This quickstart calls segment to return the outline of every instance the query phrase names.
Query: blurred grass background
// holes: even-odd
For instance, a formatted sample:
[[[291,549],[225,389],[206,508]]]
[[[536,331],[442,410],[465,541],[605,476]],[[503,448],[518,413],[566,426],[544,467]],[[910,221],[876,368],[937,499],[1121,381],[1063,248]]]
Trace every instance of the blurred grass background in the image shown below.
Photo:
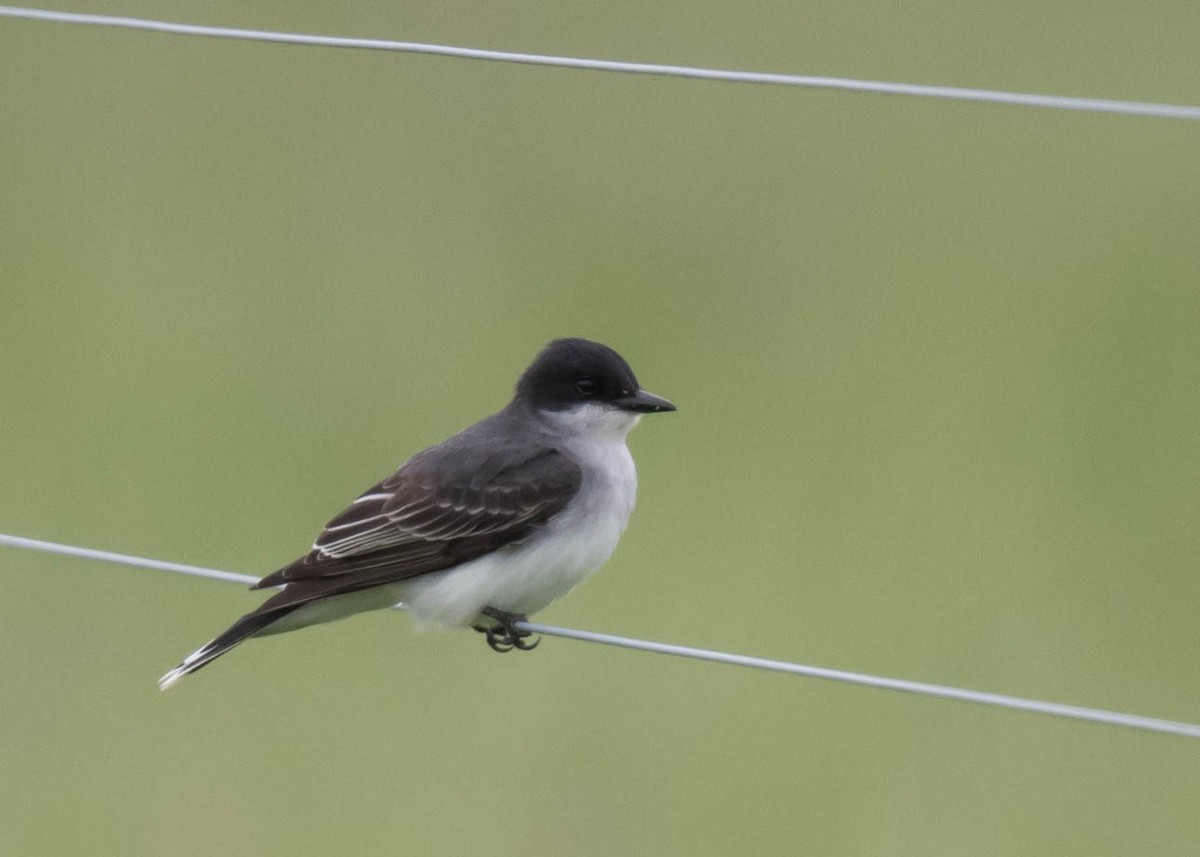
[[[679,413],[647,421],[631,438],[642,481],[638,511],[616,557],[584,588],[538,617],[549,622],[1180,719],[1199,720],[1200,176],[1196,124],[565,71],[409,56],[280,47],[0,20],[0,473],[0,531],[253,573],[267,573],[304,550],[324,519],[413,452],[501,406],[518,372],[548,338],[582,334],[612,344]],[[496,657],[472,634],[410,635],[405,618],[386,613],[251,644],[164,696],[154,686],[161,672],[259,600],[233,586],[4,550],[0,580],[0,853],[18,855],[574,854],[1193,855],[1200,835],[1200,749],[1194,742],[547,640],[535,655]],[[1195,103],[1200,5],[1095,3],[503,4],[63,3],[56,8],[219,24],[662,62]]]

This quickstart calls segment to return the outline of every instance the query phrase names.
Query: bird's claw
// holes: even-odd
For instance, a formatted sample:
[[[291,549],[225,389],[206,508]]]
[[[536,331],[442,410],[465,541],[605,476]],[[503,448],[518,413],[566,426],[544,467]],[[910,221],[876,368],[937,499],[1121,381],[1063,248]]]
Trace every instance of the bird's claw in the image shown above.
[[[532,632],[518,630],[514,627],[514,623],[528,621],[524,615],[508,613],[490,608],[485,608],[482,612],[502,624],[492,627],[475,626],[475,630],[485,634],[486,643],[496,652],[503,653],[516,649],[523,651],[532,651],[542,642],[540,637],[533,638]]]
[[[499,653],[504,653],[510,651],[515,646],[515,642],[511,634],[506,632],[502,629],[493,628],[485,629],[487,645],[495,651]]]
[[[535,637],[531,634],[527,634],[522,636],[518,636],[513,639],[512,644],[514,647],[522,651],[531,651],[539,646],[541,641],[541,637]]]

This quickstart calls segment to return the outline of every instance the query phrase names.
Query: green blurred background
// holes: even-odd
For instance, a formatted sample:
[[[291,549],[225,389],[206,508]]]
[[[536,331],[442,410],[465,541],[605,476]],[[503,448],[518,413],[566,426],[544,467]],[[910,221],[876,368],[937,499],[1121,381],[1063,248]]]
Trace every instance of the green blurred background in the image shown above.
[[[649,420],[630,438],[642,480],[639,507],[617,555],[592,582],[538,617],[547,622],[1194,721],[1200,720],[1200,124],[545,69],[391,54],[284,47],[0,20],[0,531],[252,573],[267,573],[305,549],[322,522],[413,452],[501,406],[518,372],[548,338],[583,334],[619,348],[647,387],[678,402],[678,414]],[[163,696],[154,679],[259,599],[234,586],[3,549],[0,561],[0,854],[109,855],[487,854],[1192,855],[1200,841],[1200,742],[549,640],[533,655],[494,656],[475,634],[410,634],[405,617],[386,613],[251,644]],[[57,7],[220,24],[663,62],[1196,103],[1198,3],[726,3],[432,3],[65,3]]]

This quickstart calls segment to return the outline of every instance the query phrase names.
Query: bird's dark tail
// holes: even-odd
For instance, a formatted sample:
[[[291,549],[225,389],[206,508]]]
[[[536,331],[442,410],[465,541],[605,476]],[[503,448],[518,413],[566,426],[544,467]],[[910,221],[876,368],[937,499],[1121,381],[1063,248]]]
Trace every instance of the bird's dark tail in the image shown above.
[[[288,608],[260,610],[245,615],[224,632],[189,655],[179,665],[162,676],[158,682],[160,690],[166,690],[173,686],[185,676],[194,672],[230,650],[245,640],[257,634],[301,605],[297,604]]]

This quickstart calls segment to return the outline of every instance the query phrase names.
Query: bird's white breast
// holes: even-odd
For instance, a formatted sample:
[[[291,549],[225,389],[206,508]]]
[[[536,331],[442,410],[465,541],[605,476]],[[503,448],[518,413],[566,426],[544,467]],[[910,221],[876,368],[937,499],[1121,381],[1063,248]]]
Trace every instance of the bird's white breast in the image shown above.
[[[511,613],[531,614],[547,606],[596,571],[610,557],[632,513],[636,496],[636,469],[623,437],[637,419],[626,416],[626,424],[598,439],[595,433],[566,448],[582,469],[582,482],[578,492],[561,512],[524,542],[476,559],[455,568],[429,574],[403,583],[401,595],[418,625],[449,627],[471,624],[485,606]]]

